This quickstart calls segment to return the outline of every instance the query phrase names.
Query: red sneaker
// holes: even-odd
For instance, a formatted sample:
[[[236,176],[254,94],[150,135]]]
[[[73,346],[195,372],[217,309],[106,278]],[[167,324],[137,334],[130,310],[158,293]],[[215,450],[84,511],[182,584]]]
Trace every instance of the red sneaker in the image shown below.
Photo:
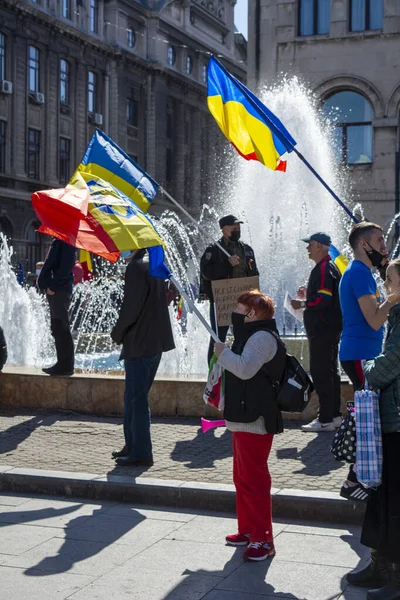
[[[238,534],[233,534],[226,536],[226,542],[228,545],[235,546],[246,546],[250,543],[250,538],[249,534],[244,534],[236,533]]]
[[[253,542],[249,544],[249,545],[243,556],[245,560],[254,561],[260,561],[264,560],[268,558],[272,558],[276,554],[273,542],[268,543],[266,542]]]

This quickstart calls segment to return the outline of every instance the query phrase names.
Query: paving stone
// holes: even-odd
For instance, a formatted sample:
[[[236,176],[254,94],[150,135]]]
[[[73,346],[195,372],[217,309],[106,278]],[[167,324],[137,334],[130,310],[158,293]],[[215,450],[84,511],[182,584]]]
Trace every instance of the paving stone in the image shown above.
[[[18,556],[56,536],[59,531],[58,529],[49,527],[33,527],[29,525],[24,525],[6,524],[2,523],[0,526],[0,553],[6,557],[3,561],[10,558],[10,555]]]
[[[338,598],[346,586],[344,577],[348,570],[343,568],[311,564],[307,562],[289,562],[274,559],[270,561],[264,561],[257,563],[245,563],[231,575],[222,581],[217,587],[218,592],[207,600],[217,600],[219,591],[223,590],[238,594],[237,600],[239,599],[241,593],[250,595],[249,598],[268,597],[283,597],[295,600],[332,600]],[[302,554],[303,559],[307,561],[307,555]]]
[[[212,519],[206,516],[197,516],[192,520],[167,536],[167,539],[172,539],[186,541],[194,541],[199,539],[203,542],[221,545],[225,545],[225,539],[226,535],[237,532],[237,522],[235,518],[216,518]],[[273,527],[274,536],[276,536],[287,527],[287,524],[279,523],[275,523]]]
[[[160,540],[165,536],[182,526],[182,522],[176,521],[147,519],[142,515],[138,514],[138,518],[130,517],[124,517],[107,514],[103,514],[82,524],[79,528],[72,528],[68,533],[68,538],[73,539],[97,542],[111,544],[134,544],[140,551]]]
[[[115,570],[110,574],[97,580],[84,589],[70,596],[68,600],[189,600],[199,600],[204,598],[208,591],[212,589],[220,582],[221,578],[206,574],[171,573],[161,570],[157,565],[153,568],[141,569],[137,571],[122,569]]]
[[[25,503],[21,506],[0,506],[0,523],[25,523],[29,522],[33,525],[47,527],[53,527],[62,529],[66,527],[71,528],[82,525],[87,519],[103,512],[102,505],[86,504],[83,500],[79,503],[55,500],[35,498],[29,502]]]
[[[191,542],[175,540],[163,539],[125,563],[126,568],[137,572],[148,569],[150,565],[156,566],[158,572],[164,572],[180,574],[188,572],[192,572],[220,577],[226,577],[243,563],[243,550],[225,546],[223,542],[219,545],[200,542],[200,540]]]
[[[97,477],[119,476],[138,479],[157,478],[187,482],[191,481],[216,484],[232,484],[232,453],[230,432],[222,428],[202,434],[198,418],[154,418],[152,424],[152,436],[155,465],[147,470],[130,467],[118,467],[111,458],[111,451],[123,446],[122,418],[100,417],[59,412],[26,410],[22,413],[2,410],[0,414],[0,449],[2,453],[2,465],[7,467],[39,469],[53,471],[85,472]],[[300,432],[301,423],[287,422],[284,434],[275,436],[269,461],[274,488],[295,488],[303,490],[338,491],[347,473],[347,466],[336,461],[330,452],[331,435]]]
[[[69,572],[98,577],[119,566],[142,550],[142,545],[108,544],[69,539],[63,539],[54,537],[32,549],[19,556],[9,558],[3,562],[4,565],[24,568],[27,575],[34,571],[45,571],[51,573],[60,573]]]
[[[19,569],[0,565],[1,594],[4,599],[21,600],[63,600],[70,597],[71,594],[85,588],[93,579],[93,577],[64,573],[49,575],[41,571],[33,571],[27,576],[23,569]]]
[[[346,567],[349,569],[355,568],[360,561],[365,559],[370,552],[356,540],[353,537],[349,536],[351,543],[347,543],[343,540],[337,537],[331,536],[314,535],[302,533],[288,533],[284,530],[277,538],[276,543],[278,560],[298,562],[302,562],[305,558],[309,564],[329,565]]]

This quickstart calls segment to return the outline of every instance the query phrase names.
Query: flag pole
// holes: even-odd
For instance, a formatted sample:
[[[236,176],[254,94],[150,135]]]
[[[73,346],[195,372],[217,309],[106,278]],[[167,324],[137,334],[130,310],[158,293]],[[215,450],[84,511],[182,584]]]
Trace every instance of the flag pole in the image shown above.
[[[207,236],[210,237],[209,232],[200,225],[197,222],[190,214],[190,213],[185,210],[164,188],[160,186],[159,189],[168,199],[188,217],[190,221],[194,223],[198,230],[202,232]],[[215,243],[225,255],[231,258],[231,254],[217,241]]]
[[[171,275],[170,280],[174,285],[177,289],[189,307],[196,315],[207,330],[215,342],[221,342],[217,335],[204,318],[203,316],[197,308],[192,300],[187,295],[179,281],[172,276]]]
[[[350,210],[341,200],[337,195],[318,173],[311,165],[301,153],[297,150],[294,145],[292,148],[293,151],[308,168],[313,174],[333,197],[345,211],[348,215],[355,223],[359,222],[358,220]]]

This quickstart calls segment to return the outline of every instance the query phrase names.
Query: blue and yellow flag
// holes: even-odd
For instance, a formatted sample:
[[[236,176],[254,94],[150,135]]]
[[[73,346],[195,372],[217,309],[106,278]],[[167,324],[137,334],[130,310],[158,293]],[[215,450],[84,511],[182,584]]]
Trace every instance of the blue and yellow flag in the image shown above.
[[[282,161],[280,157],[287,152],[291,152],[296,142],[277,117],[245,86],[228,71],[223,66],[213,55],[209,60],[208,71],[208,108],[224,134],[241,156],[248,160],[256,160],[273,170],[286,171],[286,161]]]
[[[111,184],[134,202],[143,212],[147,212],[150,205],[158,190],[158,184],[138,165],[102,131],[97,129],[93,135],[81,163],[76,171],[89,173]]]
[[[339,252],[339,251],[335,246],[331,244],[330,247],[329,253],[331,257],[333,262],[335,263],[339,270],[342,275],[346,269],[349,262],[349,259],[345,256]]]

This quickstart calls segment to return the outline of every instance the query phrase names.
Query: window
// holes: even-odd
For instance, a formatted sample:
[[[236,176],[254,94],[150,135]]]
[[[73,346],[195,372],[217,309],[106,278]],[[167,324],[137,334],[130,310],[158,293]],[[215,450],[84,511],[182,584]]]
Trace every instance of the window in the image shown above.
[[[33,129],[28,129],[28,142],[27,165],[27,173],[29,178],[34,179],[40,179],[40,131]]]
[[[304,36],[321,34],[325,34],[329,33],[330,27],[330,0],[299,0],[299,32],[300,36]]]
[[[331,120],[335,126],[335,148],[338,162],[346,164],[367,164],[372,162],[372,144],[373,130],[372,126],[373,110],[370,104],[361,94],[351,91],[342,91],[331,96],[324,102],[323,109],[323,114]]]
[[[96,0],[90,0],[90,31],[94,33],[98,33],[98,1]]]
[[[5,172],[5,166],[6,146],[6,121],[2,120],[0,120],[0,172],[3,173]]]
[[[63,184],[67,183],[71,175],[70,170],[70,153],[71,143],[69,139],[61,137],[60,139],[59,154],[59,181]]]
[[[383,29],[383,0],[351,0],[350,7],[350,30],[354,32],[359,31]]]
[[[133,48],[135,46],[136,40],[136,35],[133,29],[132,28],[128,28],[126,31],[127,37],[127,45],[129,48]]]
[[[88,73],[88,112],[93,113],[97,112],[97,76],[94,72],[90,71]]]
[[[169,46],[168,49],[167,57],[168,59],[168,63],[171,67],[172,66],[175,64],[176,60],[176,54],[175,49],[173,46]]]
[[[62,0],[62,17],[66,19],[71,19],[71,0]]]
[[[5,79],[5,38],[4,34],[0,33],[0,81]]]
[[[127,100],[126,107],[126,116],[127,124],[133,127],[138,127],[138,102],[132,98],[128,98]]]
[[[70,105],[70,67],[69,63],[65,59],[61,59],[60,62],[60,102],[63,104]]]
[[[186,74],[190,75],[192,73],[193,65],[193,61],[192,57],[188,55],[186,58]]]
[[[40,77],[40,73],[39,69],[40,67],[39,50],[33,46],[29,46],[28,53],[28,88],[30,92],[39,92]]]

